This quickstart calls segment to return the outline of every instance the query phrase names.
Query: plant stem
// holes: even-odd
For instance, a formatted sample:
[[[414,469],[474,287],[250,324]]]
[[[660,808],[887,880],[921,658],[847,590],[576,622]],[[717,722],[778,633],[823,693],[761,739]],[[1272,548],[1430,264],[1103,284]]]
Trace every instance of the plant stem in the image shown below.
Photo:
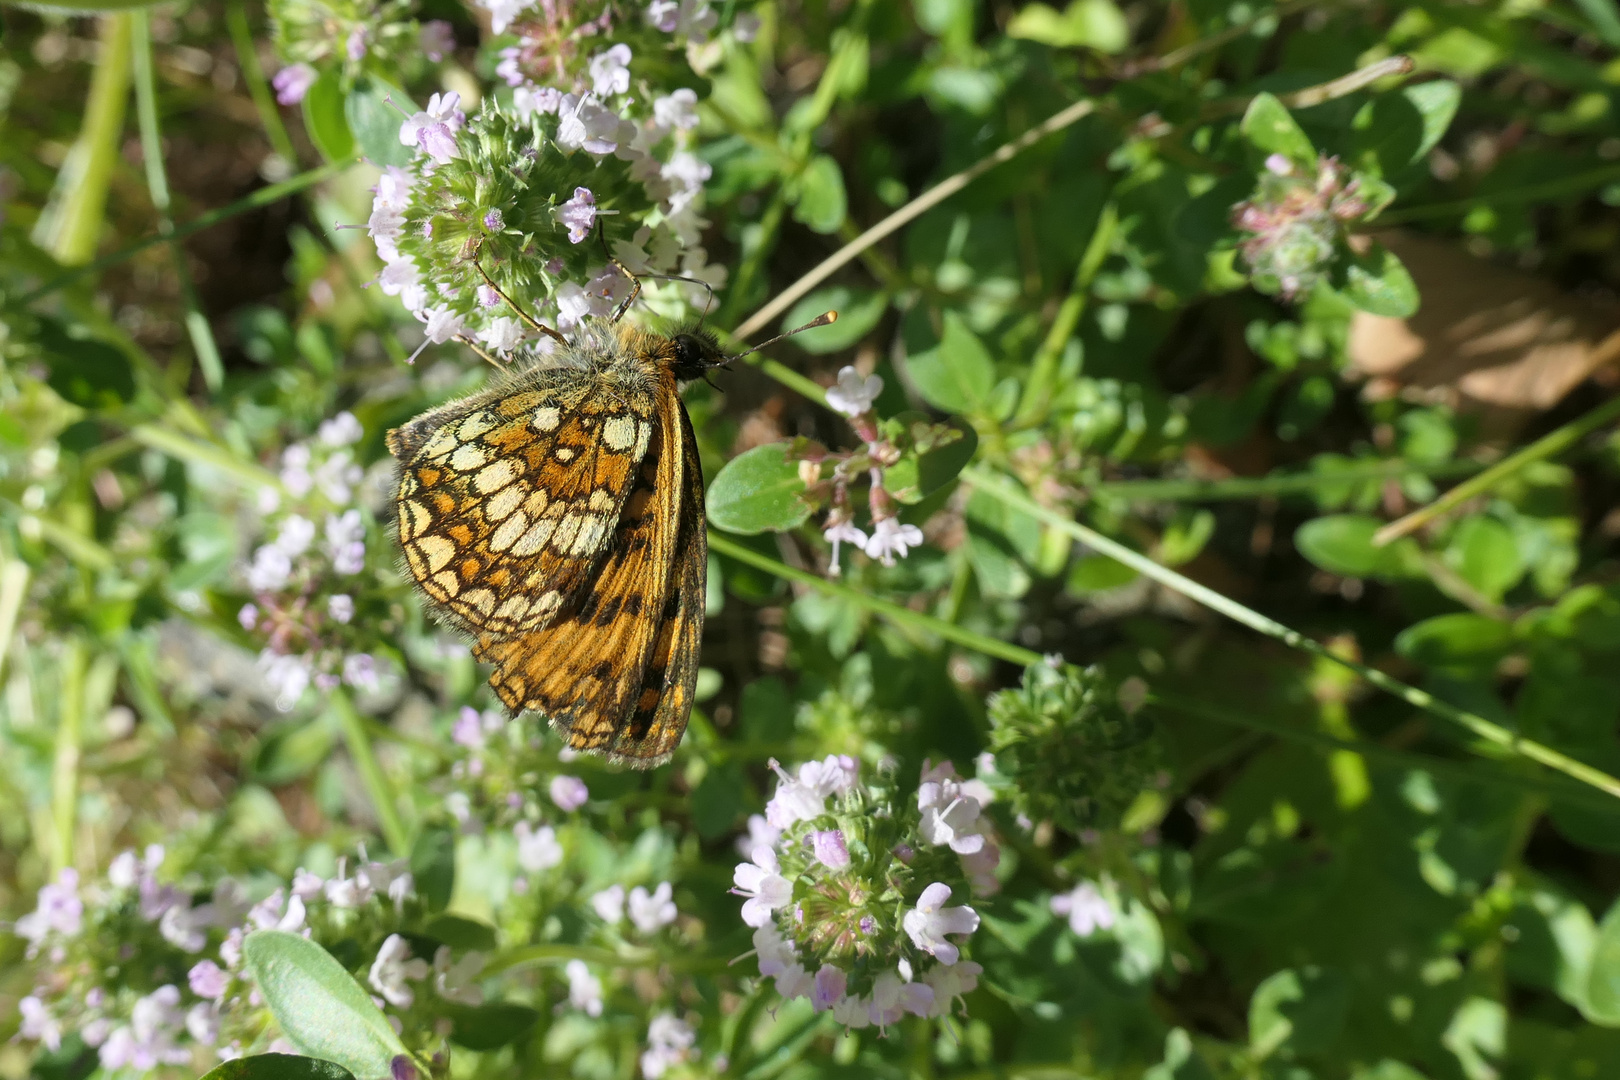
[[[340,689],[332,691],[329,700],[338,720],[347,747],[363,785],[376,813],[383,837],[395,857],[406,857],[410,851],[409,836],[399,815],[395,794],[377,760],[363,721],[344,691]]]
[[[227,26],[236,52],[239,66],[274,152],[284,160],[289,168],[296,164],[297,155],[259,60],[245,10],[240,0],[232,0],[226,7]]]
[[[177,241],[243,213],[266,206],[339,174],[352,165],[353,161],[331,163],[257,190],[226,206],[203,214],[191,221],[176,227],[172,233],[152,235],[118,251],[80,266],[76,266],[44,283],[6,307],[25,307],[40,298],[77,281],[124,262],[156,244]]]
[[[1288,645],[1346,667],[1379,688],[1428,713],[1462,727],[1484,741],[1558,771],[1620,799],[1620,780],[1543,744],[1519,736],[1497,724],[1438,699],[1431,694],[1396,680],[1379,670],[1338,655],[1320,643],[1174,571],[1015,491],[997,476],[970,465],[961,476],[977,488],[1061,530],[1090,547],[1218,613]]]
[[[928,633],[982,653],[1025,666],[1039,662],[1043,659],[1039,654],[870,595],[849,586],[823,578],[817,574],[791,567],[760,554],[710,529],[708,542],[712,550],[779,577],[845,600],[881,616],[899,626]]]
[[[100,49],[87,100],[81,130],[59,172],[51,196],[33,231],[33,241],[66,267],[87,264],[93,258],[101,232],[112,173],[116,167],[130,80],[132,17],[130,13],[102,15],[99,26]]]
[[[1091,284],[1111,249],[1118,222],[1117,212],[1113,201],[1105,203],[1074,275],[1070,290],[1060,306],[1044,340],[1032,361],[1024,392],[1013,422],[1021,426],[1035,423],[1049,409],[1051,384],[1056,375],[1065,347],[1074,334],[1084,310]]]
[[[49,864],[52,877],[73,864],[73,848],[78,796],[79,767],[81,754],[86,662],[84,642],[77,635],[64,638],[58,663],[59,689],[57,724],[51,775],[52,830]]]
[[[0,674],[4,669],[4,665],[9,653],[21,606],[26,596],[30,573],[29,565],[21,559],[7,558],[0,572]]]
[[[1416,530],[1465,502],[1484,493],[1526,465],[1557,455],[1599,428],[1620,416],[1620,395],[1579,418],[1560,427],[1454,487],[1431,503],[1412,512],[1378,530],[1373,537],[1373,545],[1381,547]]]
[[[138,117],[144,166],[151,200],[158,215],[160,235],[172,236],[175,227],[171,214],[171,197],[165,170],[149,26],[149,14],[144,10],[133,12],[133,61]],[[206,386],[212,392],[217,392],[223,384],[223,363],[210,325],[202,312],[183,248],[178,244],[170,245],[179,285],[186,328]]]
[[[244,460],[212,443],[191,439],[179,434],[159,423],[140,424],[130,430],[130,437],[139,443],[187,463],[218,469],[247,486],[280,488],[280,480],[276,475],[255,462]]]
[[[1478,471],[1482,466],[1472,461],[1456,461],[1427,466],[1392,460],[1350,467],[1332,472],[1311,470],[1258,477],[1239,477],[1220,480],[1168,479],[1106,481],[1084,487],[1085,493],[1094,497],[1174,501],[1204,501],[1244,499],[1309,492],[1326,483],[1356,482],[1419,475],[1430,477],[1449,477]]]
[[[1620,165],[1610,165],[1548,181],[1441,203],[1423,204],[1382,212],[1376,220],[1379,227],[1436,217],[1465,213],[1480,207],[1520,205],[1545,202],[1563,197],[1572,197],[1620,179]]]

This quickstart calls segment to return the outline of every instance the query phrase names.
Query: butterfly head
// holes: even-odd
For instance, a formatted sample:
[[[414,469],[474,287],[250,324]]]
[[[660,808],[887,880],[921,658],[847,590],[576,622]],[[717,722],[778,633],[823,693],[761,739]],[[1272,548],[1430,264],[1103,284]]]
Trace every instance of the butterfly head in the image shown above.
[[[703,378],[710,369],[727,365],[731,358],[724,353],[714,335],[702,329],[693,329],[677,333],[671,338],[672,350],[671,366],[677,379],[683,383]]]

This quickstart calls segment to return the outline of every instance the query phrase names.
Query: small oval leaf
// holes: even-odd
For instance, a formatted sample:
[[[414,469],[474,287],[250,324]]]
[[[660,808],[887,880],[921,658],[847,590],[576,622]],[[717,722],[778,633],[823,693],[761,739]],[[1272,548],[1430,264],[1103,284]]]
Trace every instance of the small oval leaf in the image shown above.
[[[348,127],[361,154],[377,167],[408,165],[416,151],[400,142],[399,135],[403,116],[417,112],[415,104],[406,92],[390,83],[373,75],[366,75],[359,79],[345,100],[344,111]]]
[[[1461,612],[1431,617],[1406,628],[1395,639],[1395,650],[1402,656],[1424,666],[1438,668],[1475,668],[1492,665],[1513,646],[1513,631],[1507,623],[1470,612]]]
[[[331,163],[351,159],[355,152],[355,140],[346,116],[345,97],[341,82],[341,71],[336,66],[323,72],[309,88],[303,100],[302,106],[307,131],[320,153]]]
[[[1397,318],[1409,317],[1418,310],[1420,300],[1416,284],[1398,257],[1384,247],[1375,244],[1365,255],[1355,257],[1343,268],[1343,281],[1335,282],[1344,297],[1357,307],[1371,314]]]
[[[531,1007],[513,1003],[491,1003],[478,1006],[450,1005],[444,1009],[444,1014],[452,1023],[450,1038],[457,1044],[468,1049],[479,1051],[493,1050],[517,1041],[533,1029],[539,1018],[539,1013]]]
[[[391,1060],[407,1051],[369,994],[329,952],[313,941],[289,932],[265,930],[248,934],[242,952],[265,1001],[289,1041],[303,1053],[342,1065],[359,1080],[391,1080]]]
[[[1284,105],[1270,93],[1261,92],[1251,102],[1241,122],[1240,131],[1254,147],[1267,154],[1278,153],[1296,163],[1314,168],[1317,157],[1315,148]]]
[[[727,463],[708,489],[708,518],[716,526],[727,531],[746,535],[790,529],[804,522],[810,514],[810,507],[800,496],[806,487],[799,474],[797,462],[787,460],[788,443],[777,443],[754,448]]]
[[[223,1062],[206,1073],[201,1080],[354,1080],[354,1076],[349,1070],[334,1062],[300,1055],[269,1053],[249,1056]]]
[[[995,380],[994,363],[989,352],[960,315],[954,312],[946,312],[942,339],[934,348],[907,356],[906,367],[917,390],[928,403],[944,411],[965,414],[982,414],[986,412]]]

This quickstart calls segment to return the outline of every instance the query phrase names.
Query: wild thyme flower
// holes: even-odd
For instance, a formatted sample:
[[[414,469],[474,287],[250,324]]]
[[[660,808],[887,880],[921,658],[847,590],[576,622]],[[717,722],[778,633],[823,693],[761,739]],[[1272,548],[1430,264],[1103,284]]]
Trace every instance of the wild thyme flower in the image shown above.
[[[1111,929],[1118,917],[1114,906],[1092,881],[1082,881],[1071,892],[1053,895],[1049,902],[1051,911],[1055,914],[1066,918],[1073,933],[1082,938],[1091,936],[1095,931]]]
[[[1313,171],[1279,154],[1269,156],[1252,198],[1233,207],[1232,224],[1247,234],[1240,249],[1257,289],[1292,301],[1309,293],[1330,271],[1344,245],[1348,226],[1369,216],[1378,207],[1363,194],[1363,180],[1352,175],[1335,157],[1319,156]]]
[[[809,997],[817,1011],[829,1010],[849,1028],[886,1027],[905,1015],[942,1016],[975,984],[979,967],[962,958],[961,948],[980,925],[977,913],[967,903],[948,904],[952,897],[968,898],[975,890],[963,854],[995,850],[979,805],[948,764],[925,765],[917,797],[907,799],[891,787],[866,784],[852,759],[830,757],[788,773],[772,762],[781,780],[764,816],[780,835],[753,847],[748,861],[735,866],[733,892],[744,897],[743,922],[752,927],[760,974],[772,978],[783,998]],[[940,973],[957,965],[963,969],[952,977]]]
[[[359,75],[367,64],[385,71],[414,60],[421,52],[422,30],[411,16],[410,0],[271,0],[268,8],[278,52],[290,62],[322,70],[336,66],[347,80]]]

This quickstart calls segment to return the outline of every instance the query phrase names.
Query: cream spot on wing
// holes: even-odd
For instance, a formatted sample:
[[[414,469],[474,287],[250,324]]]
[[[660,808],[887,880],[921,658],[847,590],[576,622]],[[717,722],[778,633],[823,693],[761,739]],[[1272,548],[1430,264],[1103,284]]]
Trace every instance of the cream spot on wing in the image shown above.
[[[440,587],[444,594],[453,598],[459,593],[461,586],[460,581],[454,573],[449,571],[444,571],[433,577],[432,581]]]
[[[635,442],[634,455],[639,458],[646,454],[649,445],[652,429],[651,423],[638,423]]]
[[[532,605],[532,601],[526,596],[520,594],[510,597],[496,609],[495,616],[515,620],[520,619],[528,613]]]
[[[405,545],[403,549],[413,575],[420,581],[425,580],[430,576],[424,559],[413,545]]]
[[[512,483],[515,478],[515,472],[511,460],[501,459],[483,468],[474,479],[473,485],[477,491],[483,494],[490,494]]]
[[[549,433],[555,431],[560,426],[561,412],[556,406],[546,406],[536,410],[533,417],[533,426],[542,433]]]
[[[629,449],[635,444],[638,426],[636,420],[628,415],[618,415],[607,420],[602,429],[602,440],[609,449],[621,453]]]
[[[465,443],[456,449],[449,459],[449,464],[451,468],[459,472],[469,472],[482,468],[486,463],[488,458],[483,448],[475,444]]]
[[[555,459],[564,463],[570,463],[576,456],[576,451],[570,447],[558,447],[554,452]]]
[[[538,597],[535,602],[534,609],[540,616],[548,616],[555,613],[562,606],[563,596],[557,590],[550,590]]]
[[[490,551],[501,552],[513,546],[529,526],[529,517],[522,512],[518,512],[503,522],[496,530],[488,542]]]
[[[581,518],[581,525],[572,547],[573,553],[578,556],[586,555],[596,550],[605,538],[607,531],[607,517],[599,515],[588,515]]]
[[[410,517],[410,525],[412,536],[419,534],[427,529],[432,524],[432,514],[426,507],[419,503],[412,501],[405,504]]]
[[[452,452],[459,444],[455,432],[447,428],[440,428],[424,447],[421,454],[428,459],[436,459]]]
[[[486,410],[473,414],[462,421],[458,427],[457,432],[459,439],[463,441],[474,441],[497,424],[497,417],[491,412]]]
[[[552,543],[558,550],[566,552],[570,550],[582,524],[582,517],[574,512],[562,517],[552,538]]]
[[[528,530],[512,547],[512,554],[519,556],[533,555],[544,548],[556,528],[557,522],[551,518],[544,518],[532,525]]]
[[[611,493],[606,488],[598,488],[592,491],[587,501],[588,508],[593,511],[604,512],[612,506],[613,500]]]
[[[474,608],[487,618],[494,612],[496,599],[494,593],[488,589],[480,588],[469,591],[460,598],[461,602]]]
[[[415,546],[427,560],[429,573],[436,573],[446,565],[455,554],[455,545],[443,536],[427,535],[414,542]]]
[[[513,484],[503,488],[489,499],[484,506],[486,520],[497,522],[505,518],[518,508],[527,492],[523,485]]]
[[[538,517],[546,508],[550,500],[548,492],[542,488],[536,488],[524,502],[524,510],[532,517]]]

